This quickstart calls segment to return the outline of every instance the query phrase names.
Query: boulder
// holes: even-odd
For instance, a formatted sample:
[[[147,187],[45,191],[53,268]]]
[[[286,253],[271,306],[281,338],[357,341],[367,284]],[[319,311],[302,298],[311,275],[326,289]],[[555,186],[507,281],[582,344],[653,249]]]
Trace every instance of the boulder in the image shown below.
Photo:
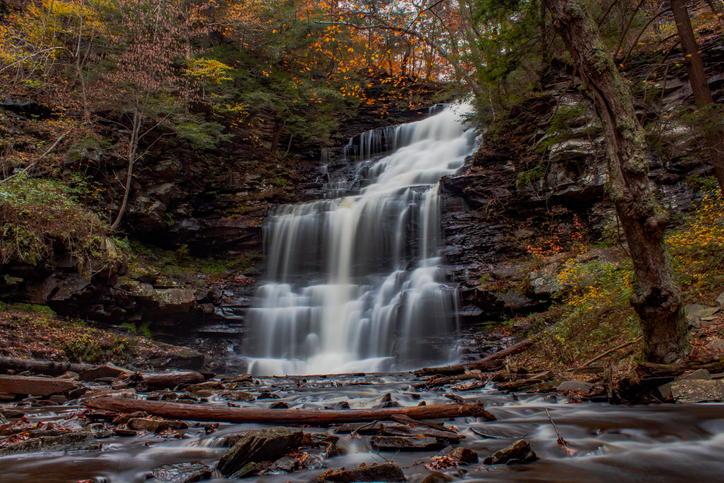
[[[691,304],[684,307],[684,312],[687,318],[689,328],[693,328],[697,329],[708,324],[711,320],[709,318],[719,311],[721,307],[709,307],[698,304]]]
[[[700,369],[681,377],[676,379],[677,381],[686,380],[712,380],[710,373],[705,369]],[[662,385],[658,388],[660,393],[664,399],[669,399],[673,397],[672,388],[673,382]]]
[[[573,391],[582,393],[586,394],[590,393],[593,384],[587,382],[574,380],[569,380],[563,382],[556,388],[557,392],[562,392]]]
[[[676,403],[720,402],[724,400],[724,381],[720,380],[707,380],[703,379],[691,380],[678,380],[671,384],[671,392]]]
[[[243,437],[223,456],[218,464],[219,471],[225,476],[233,475],[250,463],[269,461],[274,461],[280,458],[293,449],[297,448],[301,444],[303,437],[302,431],[298,429],[282,427],[269,428],[250,431]]]

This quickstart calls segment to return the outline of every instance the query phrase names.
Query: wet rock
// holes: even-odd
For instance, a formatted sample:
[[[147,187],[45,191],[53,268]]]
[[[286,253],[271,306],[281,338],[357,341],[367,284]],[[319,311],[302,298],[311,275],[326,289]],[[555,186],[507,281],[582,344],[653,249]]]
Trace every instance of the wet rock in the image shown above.
[[[724,401],[724,381],[720,380],[707,380],[701,379],[699,380],[679,380],[671,384],[671,392],[674,399],[677,403],[719,402]]]
[[[132,418],[127,423],[128,428],[134,430],[140,430],[152,432],[161,432],[170,429],[176,430],[181,429],[188,429],[188,424],[182,421],[175,421],[155,420],[144,418]]]
[[[74,382],[65,379],[21,376],[0,375],[0,392],[12,394],[18,394],[44,396],[61,393],[75,389],[78,385]]]
[[[454,458],[465,464],[472,464],[477,463],[479,459],[478,454],[474,451],[468,448],[459,447],[452,450],[448,455]]]
[[[302,443],[303,434],[301,430],[283,427],[272,428],[250,431],[235,444],[220,460],[218,468],[224,476],[229,476],[244,468],[248,463],[277,460],[291,450],[298,447]]]
[[[269,404],[269,409],[288,409],[289,407],[288,403],[287,403],[283,401],[279,401],[274,403]]]
[[[190,392],[194,392],[202,390],[211,390],[226,389],[223,383],[217,380],[209,381],[197,384],[194,384],[187,387],[186,390]]]
[[[8,455],[24,453],[31,453],[53,451],[65,451],[96,450],[101,448],[91,432],[87,431],[79,431],[53,436],[45,436],[37,437],[11,444],[0,450],[0,455]]]
[[[303,437],[302,446],[309,447],[325,447],[329,444],[335,444],[341,439],[337,436],[331,435],[324,433],[306,433]]]
[[[291,472],[295,470],[297,466],[297,461],[293,458],[288,456],[284,456],[273,463],[270,469],[273,471],[280,471]]]
[[[117,366],[110,362],[109,362],[101,366],[81,372],[79,375],[79,379],[86,382],[93,381],[104,378],[129,377],[133,372],[127,369]]]
[[[586,394],[590,393],[593,384],[584,381],[568,380],[570,381],[565,381],[559,385],[556,389],[557,392],[562,392],[573,391],[582,393]]]
[[[354,482],[370,482],[374,481],[385,482],[402,482],[406,480],[403,472],[399,465],[392,463],[383,463],[385,464],[366,465],[353,469],[336,471],[328,473],[319,478],[319,482],[329,481],[349,483]]]
[[[418,481],[421,483],[447,483],[451,482],[455,480],[452,476],[439,472],[435,471],[426,476]]]
[[[213,468],[200,462],[193,462],[191,463],[185,463],[165,465],[152,470],[151,477],[148,481],[152,483],[191,483],[200,481],[210,479],[213,473]]]
[[[243,402],[252,401],[256,399],[253,395],[244,391],[240,391],[231,390],[222,392],[218,393],[218,395],[226,399],[235,401],[239,401]]]
[[[431,448],[439,445],[437,438],[431,437],[413,437],[391,436],[377,436],[371,438],[371,443],[376,449],[389,451],[396,450],[422,450]]]
[[[492,455],[484,459],[484,464],[489,465],[506,464],[527,463],[535,460],[537,457],[527,441],[521,439],[507,447],[496,452]]]

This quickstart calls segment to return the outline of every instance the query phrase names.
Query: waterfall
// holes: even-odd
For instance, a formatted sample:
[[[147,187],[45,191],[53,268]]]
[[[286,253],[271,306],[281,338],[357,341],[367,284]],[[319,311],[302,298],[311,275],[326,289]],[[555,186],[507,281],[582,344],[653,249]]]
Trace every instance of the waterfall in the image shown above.
[[[461,114],[470,107],[458,105],[446,108],[439,113],[422,121],[368,132],[360,137],[359,159],[346,178],[330,180],[327,199],[295,205],[279,206],[267,219],[264,227],[265,247],[268,260],[265,278],[249,310],[245,352],[250,355],[250,372],[261,375],[336,373],[400,369],[449,360],[451,346],[457,329],[454,314],[456,291],[441,281],[436,256],[441,243],[438,182],[441,177],[455,172],[474,149],[474,134],[464,129]],[[372,157],[379,152],[390,152],[388,156]]]

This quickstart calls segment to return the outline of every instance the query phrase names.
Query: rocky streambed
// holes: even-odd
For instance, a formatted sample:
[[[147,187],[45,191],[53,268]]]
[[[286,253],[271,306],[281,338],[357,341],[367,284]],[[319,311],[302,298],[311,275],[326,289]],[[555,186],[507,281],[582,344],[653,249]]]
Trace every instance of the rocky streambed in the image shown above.
[[[192,372],[136,373],[109,365],[81,379],[3,376],[0,384],[5,392],[32,392],[36,396],[6,395],[0,432],[0,470],[3,482],[161,482],[224,481],[230,478],[269,482],[350,481],[615,481],[717,481],[724,470],[724,406],[720,404],[676,404],[648,406],[616,406],[594,400],[606,400],[606,384],[594,377],[578,381],[562,381],[553,373],[530,374],[486,373],[474,370],[451,376],[408,373],[327,375],[287,377],[217,376]],[[182,407],[182,419],[163,411]],[[691,382],[673,388],[685,396]],[[724,382],[707,380],[712,387]],[[421,410],[434,412],[421,418]]]

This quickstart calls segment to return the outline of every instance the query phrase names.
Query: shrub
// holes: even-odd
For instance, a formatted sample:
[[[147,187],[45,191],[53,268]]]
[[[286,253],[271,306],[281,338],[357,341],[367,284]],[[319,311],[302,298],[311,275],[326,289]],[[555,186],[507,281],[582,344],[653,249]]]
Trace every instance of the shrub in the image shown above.
[[[2,225],[0,232],[0,266],[15,261],[19,261],[35,265],[47,260],[54,251],[64,251],[75,258],[80,273],[88,273],[92,262],[103,265],[120,256],[112,239],[106,237],[107,225],[94,213],[85,207],[78,201],[78,196],[87,188],[81,180],[76,180],[75,187],[69,186],[58,180],[40,179],[30,179],[24,171],[0,182],[0,218]]]

